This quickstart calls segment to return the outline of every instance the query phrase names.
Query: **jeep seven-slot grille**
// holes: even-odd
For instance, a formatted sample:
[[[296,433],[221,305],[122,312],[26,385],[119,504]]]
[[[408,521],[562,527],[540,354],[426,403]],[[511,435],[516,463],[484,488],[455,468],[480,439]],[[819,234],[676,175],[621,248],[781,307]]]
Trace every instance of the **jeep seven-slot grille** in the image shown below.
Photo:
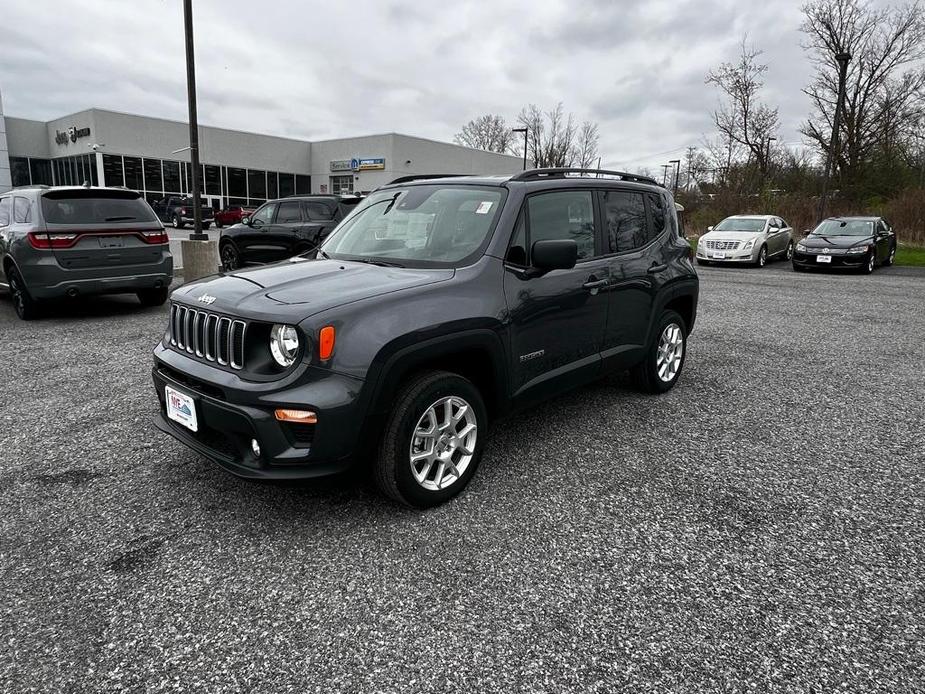
[[[170,344],[179,350],[222,366],[228,366],[236,370],[242,369],[244,364],[244,339],[246,327],[245,322],[172,303],[171,307],[169,331]]]

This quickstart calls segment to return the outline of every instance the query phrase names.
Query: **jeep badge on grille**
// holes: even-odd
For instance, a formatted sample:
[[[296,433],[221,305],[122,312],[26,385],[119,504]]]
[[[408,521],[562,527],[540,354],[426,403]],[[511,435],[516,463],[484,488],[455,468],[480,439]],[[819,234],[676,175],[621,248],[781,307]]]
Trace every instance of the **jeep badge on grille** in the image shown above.
[[[205,294],[198,298],[199,302],[207,304],[212,304],[216,299],[215,297],[207,294]]]

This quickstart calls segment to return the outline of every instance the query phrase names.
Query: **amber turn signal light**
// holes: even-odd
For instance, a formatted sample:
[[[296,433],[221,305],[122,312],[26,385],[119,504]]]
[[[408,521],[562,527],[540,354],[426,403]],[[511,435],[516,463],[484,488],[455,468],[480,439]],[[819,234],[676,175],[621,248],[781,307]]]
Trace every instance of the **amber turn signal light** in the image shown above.
[[[330,358],[333,352],[335,343],[335,328],[332,326],[325,326],[320,330],[319,337],[319,358],[322,360],[326,360]]]
[[[316,413],[312,411],[308,411],[292,409],[275,409],[275,416],[277,420],[295,423],[308,424],[317,424],[317,417]]]

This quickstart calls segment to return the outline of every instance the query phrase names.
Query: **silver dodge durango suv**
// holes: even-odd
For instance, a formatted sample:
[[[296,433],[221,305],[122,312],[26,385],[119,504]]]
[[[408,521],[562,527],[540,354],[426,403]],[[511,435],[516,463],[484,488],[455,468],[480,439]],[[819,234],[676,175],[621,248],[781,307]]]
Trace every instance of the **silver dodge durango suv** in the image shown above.
[[[135,293],[144,306],[162,305],[166,300],[173,273],[173,262],[164,228],[140,193],[120,188],[31,186],[15,189],[0,196],[0,288],[9,289],[19,318],[30,320],[40,315],[43,300],[99,294]]]

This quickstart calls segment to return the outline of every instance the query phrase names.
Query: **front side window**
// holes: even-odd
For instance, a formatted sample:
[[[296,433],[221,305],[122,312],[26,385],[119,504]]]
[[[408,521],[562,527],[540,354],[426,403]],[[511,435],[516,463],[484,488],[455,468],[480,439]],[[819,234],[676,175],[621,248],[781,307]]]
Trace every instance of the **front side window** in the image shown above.
[[[603,208],[605,229],[610,253],[620,253],[640,248],[649,242],[649,233],[644,201],[641,193],[627,191],[609,190],[603,194]]]
[[[269,203],[258,209],[250,218],[252,223],[256,226],[260,226],[271,222],[277,205],[276,203]]]
[[[15,223],[26,223],[31,222],[32,216],[31,208],[32,209],[31,203],[27,198],[21,197],[15,197],[13,207],[13,218]]]
[[[279,209],[276,220],[277,223],[293,223],[302,221],[300,202],[284,202],[279,204]]]
[[[593,198],[592,191],[572,190],[567,191],[544,193],[532,196],[528,200],[528,246],[531,247],[536,241],[570,239],[576,241],[578,248],[578,260],[595,256]]]
[[[330,235],[322,248],[328,256],[392,264],[425,267],[441,267],[452,266],[474,254],[489,237],[504,201],[505,193],[502,189],[472,186],[418,185],[380,191],[372,195]]]

